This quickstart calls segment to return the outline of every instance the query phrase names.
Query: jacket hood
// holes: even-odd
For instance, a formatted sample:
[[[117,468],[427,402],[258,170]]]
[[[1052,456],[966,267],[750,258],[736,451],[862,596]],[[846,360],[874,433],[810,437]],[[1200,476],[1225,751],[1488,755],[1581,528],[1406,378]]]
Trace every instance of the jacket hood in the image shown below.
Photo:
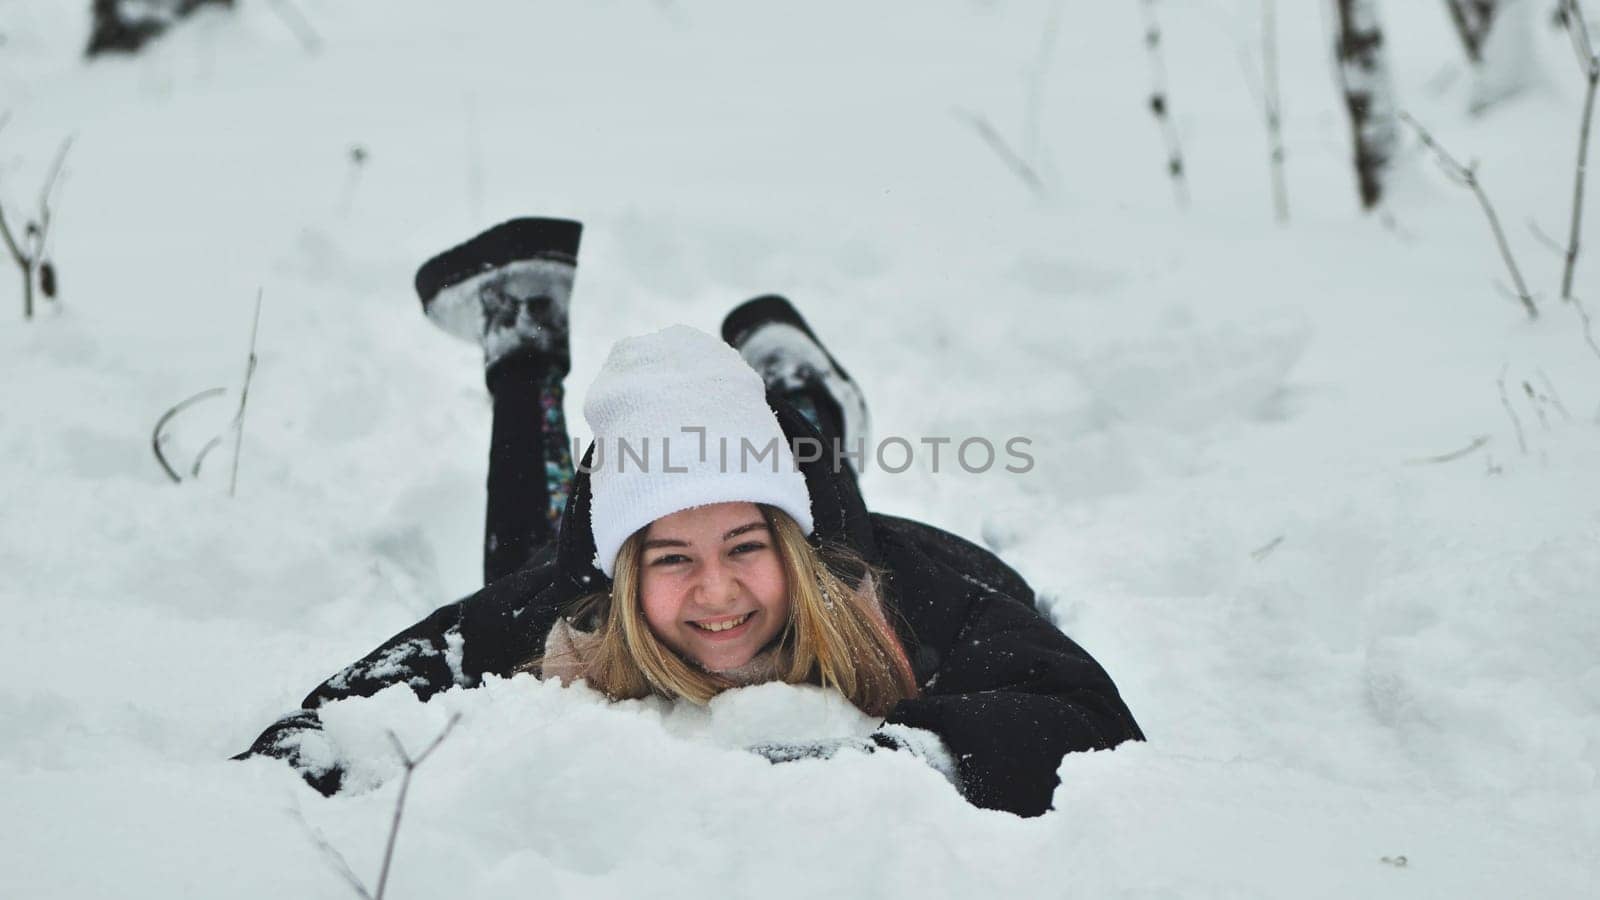
[[[831,544],[846,546],[871,563],[878,559],[871,524],[854,472],[847,466],[834,467],[831,453],[824,450],[820,459],[805,461],[811,454],[795,453],[810,497],[814,529],[808,540],[815,546]],[[557,539],[556,561],[561,573],[580,586],[610,583],[596,564],[596,547],[591,524],[592,487],[588,471],[592,464],[594,445],[591,441],[578,466]],[[815,439],[817,447],[826,447],[823,437],[807,419],[771,391],[765,397],[792,448],[798,439]]]

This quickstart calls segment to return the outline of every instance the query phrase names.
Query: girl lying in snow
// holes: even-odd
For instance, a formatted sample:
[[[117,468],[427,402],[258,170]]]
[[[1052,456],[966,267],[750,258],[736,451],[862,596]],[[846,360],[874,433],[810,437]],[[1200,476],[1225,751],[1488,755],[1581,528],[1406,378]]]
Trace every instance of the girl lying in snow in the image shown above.
[[[926,524],[866,511],[846,455],[865,441],[866,407],[854,385],[787,301],[770,295],[739,306],[723,322],[723,342],[683,325],[616,344],[589,392],[584,411],[595,438],[575,472],[562,411],[563,380],[569,369],[568,309],[582,226],[562,219],[518,219],[496,227],[424,264],[415,280],[427,315],[450,332],[482,342],[494,408],[485,551],[485,588],[430,615],[314,689],[299,710],[271,725],[244,754],[282,757],[325,795],[339,791],[344,771],[340,753],[320,728],[318,706],[404,682],[421,697],[524,671],[568,681],[579,679],[615,700],[656,695],[702,703],[730,688],[773,680],[830,687],[885,724],[869,737],[750,748],[774,762],[827,757],[844,750],[909,752],[944,773],[974,805],[1036,816],[1049,809],[1062,755],[1144,737],[1104,669],[1035,610],[1033,591],[1015,571],[978,546]]]

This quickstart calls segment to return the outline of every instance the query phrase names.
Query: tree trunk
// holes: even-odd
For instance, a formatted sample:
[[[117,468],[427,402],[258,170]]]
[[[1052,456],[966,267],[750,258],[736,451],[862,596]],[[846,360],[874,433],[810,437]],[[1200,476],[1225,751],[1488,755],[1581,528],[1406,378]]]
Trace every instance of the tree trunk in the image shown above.
[[[1336,0],[1338,34],[1335,49],[1343,97],[1351,119],[1355,166],[1362,206],[1369,210],[1378,206],[1383,198],[1384,181],[1396,155],[1398,140],[1397,121],[1382,32],[1373,0]]]
[[[177,21],[205,6],[233,7],[233,0],[91,0],[92,25],[91,36],[85,52],[91,58],[106,52],[134,53]]]

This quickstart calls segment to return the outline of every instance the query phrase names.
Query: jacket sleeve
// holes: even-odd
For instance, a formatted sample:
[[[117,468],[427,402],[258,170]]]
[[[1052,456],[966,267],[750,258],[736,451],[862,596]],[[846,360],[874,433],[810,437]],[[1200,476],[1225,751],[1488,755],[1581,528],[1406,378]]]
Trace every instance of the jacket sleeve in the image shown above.
[[[396,683],[406,683],[424,700],[452,686],[474,684],[463,668],[464,642],[461,631],[464,601],[442,607],[322,683],[302,701],[302,708],[283,716],[261,733],[248,750],[232,758],[243,759],[258,755],[283,759],[311,785],[325,795],[336,793],[343,783],[344,767],[340,751],[324,731],[317,709],[332,700],[370,696]]]
[[[242,759],[258,755],[285,759],[312,787],[329,796],[341,788],[346,768],[342,753],[324,731],[317,709],[330,701],[372,695],[392,685],[406,683],[422,701],[453,687],[477,687],[487,674],[510,676],[543,642],[561,607],[578,593],[589,589],[587,583],[558,578],[555,564],[545,557],[462,600],[443,606],[322,683],[302,700],[302,708],[283,716],[262,732],[249,749],[233,758]]]
[[[994,583],[951,568],[941,554],[899,552],[894,577],[897,604],[912,634],[907,646],[932,674],[922,675],[923,696],[901,702],[889,713],[888,724],[923,728],[940,736],[954,759],[961,793],[973,804],[1031,817],[1049,811],[1062,757],[1070,752],[1104,749],[1144,737],[1109,675],[1094,659],[1030,605],[997,588]],[[913,545],[891,540],[901,550],[920,550],[929,540],[918,535]]]

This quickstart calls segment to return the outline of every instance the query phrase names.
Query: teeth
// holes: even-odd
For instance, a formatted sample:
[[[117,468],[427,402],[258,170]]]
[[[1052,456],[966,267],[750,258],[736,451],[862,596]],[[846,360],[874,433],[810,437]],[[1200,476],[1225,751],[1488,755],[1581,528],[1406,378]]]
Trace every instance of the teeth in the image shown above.
[[[753,613],[748,613],[735,619],[728,620],[718,623],[707,624],[697,623],[693,623],[700,629],[712,632],[721,632],[738,626],[744,623]]]

